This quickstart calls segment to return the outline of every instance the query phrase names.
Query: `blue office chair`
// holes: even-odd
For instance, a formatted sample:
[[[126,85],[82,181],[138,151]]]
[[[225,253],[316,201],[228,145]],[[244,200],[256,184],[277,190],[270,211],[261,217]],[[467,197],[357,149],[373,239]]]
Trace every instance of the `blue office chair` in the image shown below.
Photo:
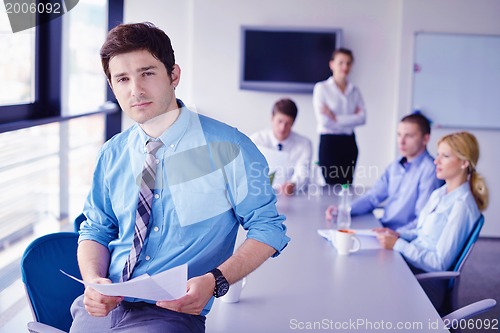
[[[75,232],[79,232],[81,223],[87,220],[86,216],[82,213],[80,215],[75,218],[74,223],[74,230]]]
[[[458,290],[460,279],[460,274],[464,264],[471,252],[479,236],[481,230],[484,224],[484,216],[481,214],[479,218],[476,222],[472,232],[466,242],[456,261],[452,266],[450,271],[436,272],[424,273],[418,274],[415,276],[425,291],[429,286],[429,282],[431,283],[435,281],[444,280],[450,280],[445,286],[445,289],[442,300],[432,300],[434,305],[440,314],[449,312],[457,309],[458,299]]]
[[[78,233],[72,232],[60,232],[43,236],[34,240],[26,249],[21,260],[21,272],[26,291],[35,322],[28,323],[29,332],[68,332],[72,322],[72,318],[69,310],[73,300],[84,292],[84,286],[62,274],[59,270],[63,270],[69,274],[81,278],[77,260]]]
[[[470,329],[465,329],[468,327],[463,325],[469,322],[467,321],[463,321],[488,311],[492,309],[496,306],[496,300],[492,299],[484,299],[471,304],[470,304],[459,309],[443,317],[442,318],[443,322],[451,332],[457,333],[464,332],[468,332],[473,331]],[[490,327],[495,325],[489,325]]]
[[[470,318],[490,310],[496,306],[496,300],[492,299],[485,299],[468,305],[461,308],[441,318],[450,322],[454,320],[457,321]]]

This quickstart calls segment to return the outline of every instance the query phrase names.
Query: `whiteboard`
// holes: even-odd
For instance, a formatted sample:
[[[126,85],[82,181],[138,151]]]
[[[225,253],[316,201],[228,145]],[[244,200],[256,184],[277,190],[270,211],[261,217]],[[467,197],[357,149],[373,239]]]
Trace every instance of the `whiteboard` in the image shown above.
[[[456,128],[469,128],[500,129],[500,36],[488,35],[474,35],[418,32],[415,36],[415,47],[413,83],[413,110],[419,110],[431,120],[433,126]]]

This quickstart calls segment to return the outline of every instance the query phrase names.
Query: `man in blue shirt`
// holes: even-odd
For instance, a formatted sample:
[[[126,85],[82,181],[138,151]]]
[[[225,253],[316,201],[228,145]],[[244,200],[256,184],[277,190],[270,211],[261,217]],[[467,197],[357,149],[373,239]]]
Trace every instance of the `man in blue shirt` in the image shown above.
[[[190,111],[174,94],[180,79],[180,68],[175,62],[170,40],[164,32],[149,23],[120,25],[111,30],[101,50],[101,61],[110,85],[123,111],[138,124],[117,135],[104,144],[98,156],[93,183],[83,211],[88,220],[81,225],[78,252],[78,259],[83,281],[97,283],[115,283],[124,280],[124,268],[126,264],[132,268],[130,279],[146,273],[152,275],[182,264],[188,264],[188,281],[186,295],[176,300],[157,302],[102,295],[90,287],[73,304],[71,311],[74,319],[71,332],[177,332],[205,332],[205,317],[213,302],[213,296],[220,297],[226,292],[229,285],[243,278],[270,257],[278,255],[288,242],[283,216],[278,214],[275,206],[276,200],[267,175],[267,163],[251,140],[234,128],[217,121]],[[137,205],[144,200],[142,182],[145,178],[143,171],[145,160],[150,162],[145,169],[156,175],[150,204]],[[246,241],[233,253],[237,232],[240,224],[248,231]],[[137,217],[147,211],[146,236],[141,239],[134,230],[141,228]],[[136,264],[129,264],[131,249],[138,253]],[[152,153],[148,148],[152,141],[157,148]]]
[[[396,230],[411,228],[415,227],[420,212],[428,200],[433,190],[441,186],[443,182],[436,178],[434,162],[426,147],[430,137],[430,124],[427,118],[420,114],[411,114],[403,118],[398,126],[397,134],[398,146],[401,156],[389,166],[371,189],[364,195],[353,201],[351,215],[368,214],[384,202],[384,213],[381,219],[383,226]],[[326,211],[326,219],[332,219],[337,210],[336,206],[329,206]]]

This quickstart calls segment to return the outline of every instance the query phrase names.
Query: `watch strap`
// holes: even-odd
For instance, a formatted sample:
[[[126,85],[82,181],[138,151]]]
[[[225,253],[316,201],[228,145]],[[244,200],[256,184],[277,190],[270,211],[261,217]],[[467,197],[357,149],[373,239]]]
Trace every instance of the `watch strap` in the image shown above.
[[[215,280],[215,285],[213,293],[213,297],[214,296],[217,298],[221,296],[224,296],[219,294],[219,290],[220,286],[224,284],[227,285],[228,288],[229,284],[226,279],[222,273],[218,268],[215,268],[210,271],[214,276]]]

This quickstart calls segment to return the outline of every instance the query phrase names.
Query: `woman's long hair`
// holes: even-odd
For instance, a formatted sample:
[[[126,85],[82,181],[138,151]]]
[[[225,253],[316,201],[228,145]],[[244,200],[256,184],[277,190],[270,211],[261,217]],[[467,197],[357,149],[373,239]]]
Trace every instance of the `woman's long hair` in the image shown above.
[[[463,132],[452,133],[443,137],[439,140],[438,145],[442,142],[446,142],[460,160],[469,162],[468,171],[470,187],[477,205],[480,211],[484,211],[487,207],[489,202],[489,192],[484,179],[476,170],[476,166],[479,158],[479,145],[475,136],[468,132],[463,131]]]

